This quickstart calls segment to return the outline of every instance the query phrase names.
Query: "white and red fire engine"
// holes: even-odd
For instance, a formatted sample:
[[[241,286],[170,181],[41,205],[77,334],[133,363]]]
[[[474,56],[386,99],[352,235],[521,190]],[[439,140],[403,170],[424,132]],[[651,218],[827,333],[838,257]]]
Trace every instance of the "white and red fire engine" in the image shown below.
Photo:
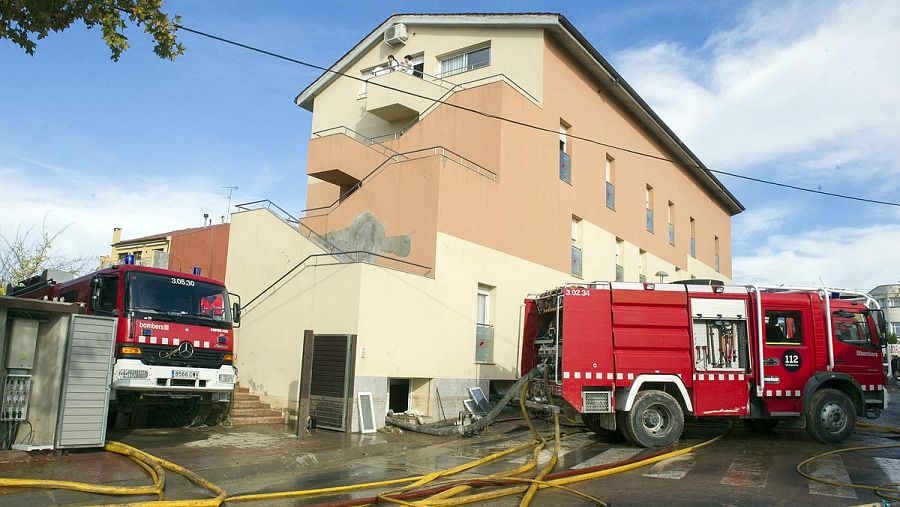
[[[215,424],[222,420],[227,412],[236,381],[236,370],[233,364],[234,336],[232,326],[239,321],[240,303],[229,304],[229,294],[221,282],[200,276],[126,263],[73,279],[71,274],[50,270],[8,288],[8,295],[36,299],[44,298],[84,304],[87,313],[114,317],[118,320],[115,355],[116,360],[111,381],[111,412],[133,415],[136,409],[163,408],[159,412],[178,425]]]
[[[548,366],[544,379],[533,384],[530,397],[538,403],[557,403],[560,398],[580,415],[587,426],[598,433],[619,432],[635,445],[662,448],[679,440],[686,417],[736,417],[753,429],[770,429],[783,420],[807,429],[811,436],[822,442],[839,443],[852,434],[857,416],[876,418],[887,405],[886,378],[882,365],[886,340],[885,319],[876,302],[865,294],[823,289],[712,285],[596,282],[558,288],[527,299],[521,365],[524,372],[545,361]]]

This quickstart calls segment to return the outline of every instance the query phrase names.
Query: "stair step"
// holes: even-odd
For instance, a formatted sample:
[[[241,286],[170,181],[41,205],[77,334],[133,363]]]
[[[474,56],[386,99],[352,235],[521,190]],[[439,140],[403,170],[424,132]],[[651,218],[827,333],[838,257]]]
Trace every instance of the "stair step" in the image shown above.
[[[232,418],[247,417],[272,417],[276,416],[282,418],[281,412],[276,411],[265,408],[232,408],[230,413]]]
[[[257,425],[268,424],[272,425],[277,424],[283,424],[283,418],[280,416],[260,417],[249,417],[233,418],[231,422],[234,427],[240,426]]]
[[[240,392],[234,395],[235,401],[259,401],[259,396],[248,393]]]
[[[238,393],[250,393],[250,389],[245,387],[240,386],[236,386],[235,388],[235,392]]]
[[[232,406],[232,410],[239,409],[270,409],[270,404],[259,402],[257,398],[252,400],[238,400],[234,401]]]

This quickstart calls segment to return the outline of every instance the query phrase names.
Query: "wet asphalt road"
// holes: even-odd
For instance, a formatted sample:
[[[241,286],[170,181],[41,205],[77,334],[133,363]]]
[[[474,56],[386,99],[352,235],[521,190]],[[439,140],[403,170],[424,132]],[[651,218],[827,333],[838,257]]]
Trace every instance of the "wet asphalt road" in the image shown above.
[[[412,433],[342,434],[322,430],[299,439],[280,426],[261,427],[139,430],[109,435],[190,469],[224,488],[230,495],[326,487],[419,475],[465,463],[531,439],[521,422],[512,421],[490,427],[481,437],[434,437]],[[872,492],[820,485],[798,475],[794,466],[803,459],[836,448],[814,442],[802,429],[779,429],[765,434],[751,433],[738,424],[721,440],[697,452],[617,475],[573,484],[574,489],[600,497],[612,505],[736,505],[799,505],[836,506],[866,504],[879,500]],[[15,451],[0,453],[0,477],[29,477],[113,484],[146,484],[143,471],[121,457],[102,452],[69,453],[64,455],[27,455]],[[900,482],[900,449],[837,455],[810,468],[818,475],[867,484]],[[572,427],[566,427],[556,471],[602,464],[638,456],[645,451]],[[116,502],[115,498],[64,491],[23,491],[0,488],[0,505],[60,505]],[[681,444],[690,445],[712,438],[726,430],[724,423],[689,424]],[[201,498],[205,492],[170,473],[166,489],[166,499]],[[539,493],[531,505],[556,506],[585,505],[584,500],[565,493],[545,490]],[[463,474],[469,477],[510,469],[526,461],[525,453],[518,453]],[[841,447],[898,443],[888,435],[859,430]],[[246,505],[294,505],[372,495],[371,491],[302,500],[269,501]],[[874,423],[900,427],[900,407],[894,405]],[[519,497],[515,496],[483,503],[494,506],[518,505]],[[892,399],[900,401],[900,390],[892,388]],[[549,433],[550,425],[539,421],[539,428]],[[549,459],[549,450],[542,453],[542,465]]]

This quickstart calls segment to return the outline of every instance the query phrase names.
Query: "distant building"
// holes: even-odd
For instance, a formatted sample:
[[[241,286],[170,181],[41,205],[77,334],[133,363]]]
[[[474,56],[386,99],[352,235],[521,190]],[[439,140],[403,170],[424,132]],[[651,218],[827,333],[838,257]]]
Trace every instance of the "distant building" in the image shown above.
[[[224,281],[226,271],[230,223],[214,225],[170,231],[131,239],[121,240],[122,228],[114,228],[110,256],[101,258],[102,266],[114,265],[123,261],[126,255],[130,254],[134,256],[135,264],[190,273],[194,267],[199,267],[204,276]]]
[[[664,270],[667,282],[693,278],[730,281],[732,274],[731,217],[745,209],[570,22],[559,14],[398,14],[382,22],[297,96],[295,104],[311,112],[312,133],[307,152],[307,209],[292,216],[268,202],[247,203],[233,216],[227,284],[244,299],[244,313],[236,343],[240,382],[278,408],[292,410],[310,400],[319,427],[359,428],[358,393],[371,393],[376,426],[382,425],[386,411],[416,410],[432,418],[456,417],[473,387],[503,389],[519,376],[519,347],[524,297],[571,281],[659,282]],[[306,358],[313,369],[309,400],[298,399]],[[306,328],[319,336],[310,351],[303,348]],[[387,64],[388,54],[409,65]]]
[[[885,318],[888,324],[889,331],[900,337],[900,284],[888,284],[884,285],[880,285],[868,292],[879,303],[885,314]]]

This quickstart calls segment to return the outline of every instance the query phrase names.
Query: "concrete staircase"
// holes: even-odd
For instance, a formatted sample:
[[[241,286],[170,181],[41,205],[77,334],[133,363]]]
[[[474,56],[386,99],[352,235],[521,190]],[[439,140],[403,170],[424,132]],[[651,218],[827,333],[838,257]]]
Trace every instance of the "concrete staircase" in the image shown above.
[[[232,426],[243,426],[265,424],[283,424],[283,417],[281,412],[270,409],[270,405],[261,402],[259,396],[251,394],[248,388],[237,386],[235,389],[235,397],[230,414]]]

